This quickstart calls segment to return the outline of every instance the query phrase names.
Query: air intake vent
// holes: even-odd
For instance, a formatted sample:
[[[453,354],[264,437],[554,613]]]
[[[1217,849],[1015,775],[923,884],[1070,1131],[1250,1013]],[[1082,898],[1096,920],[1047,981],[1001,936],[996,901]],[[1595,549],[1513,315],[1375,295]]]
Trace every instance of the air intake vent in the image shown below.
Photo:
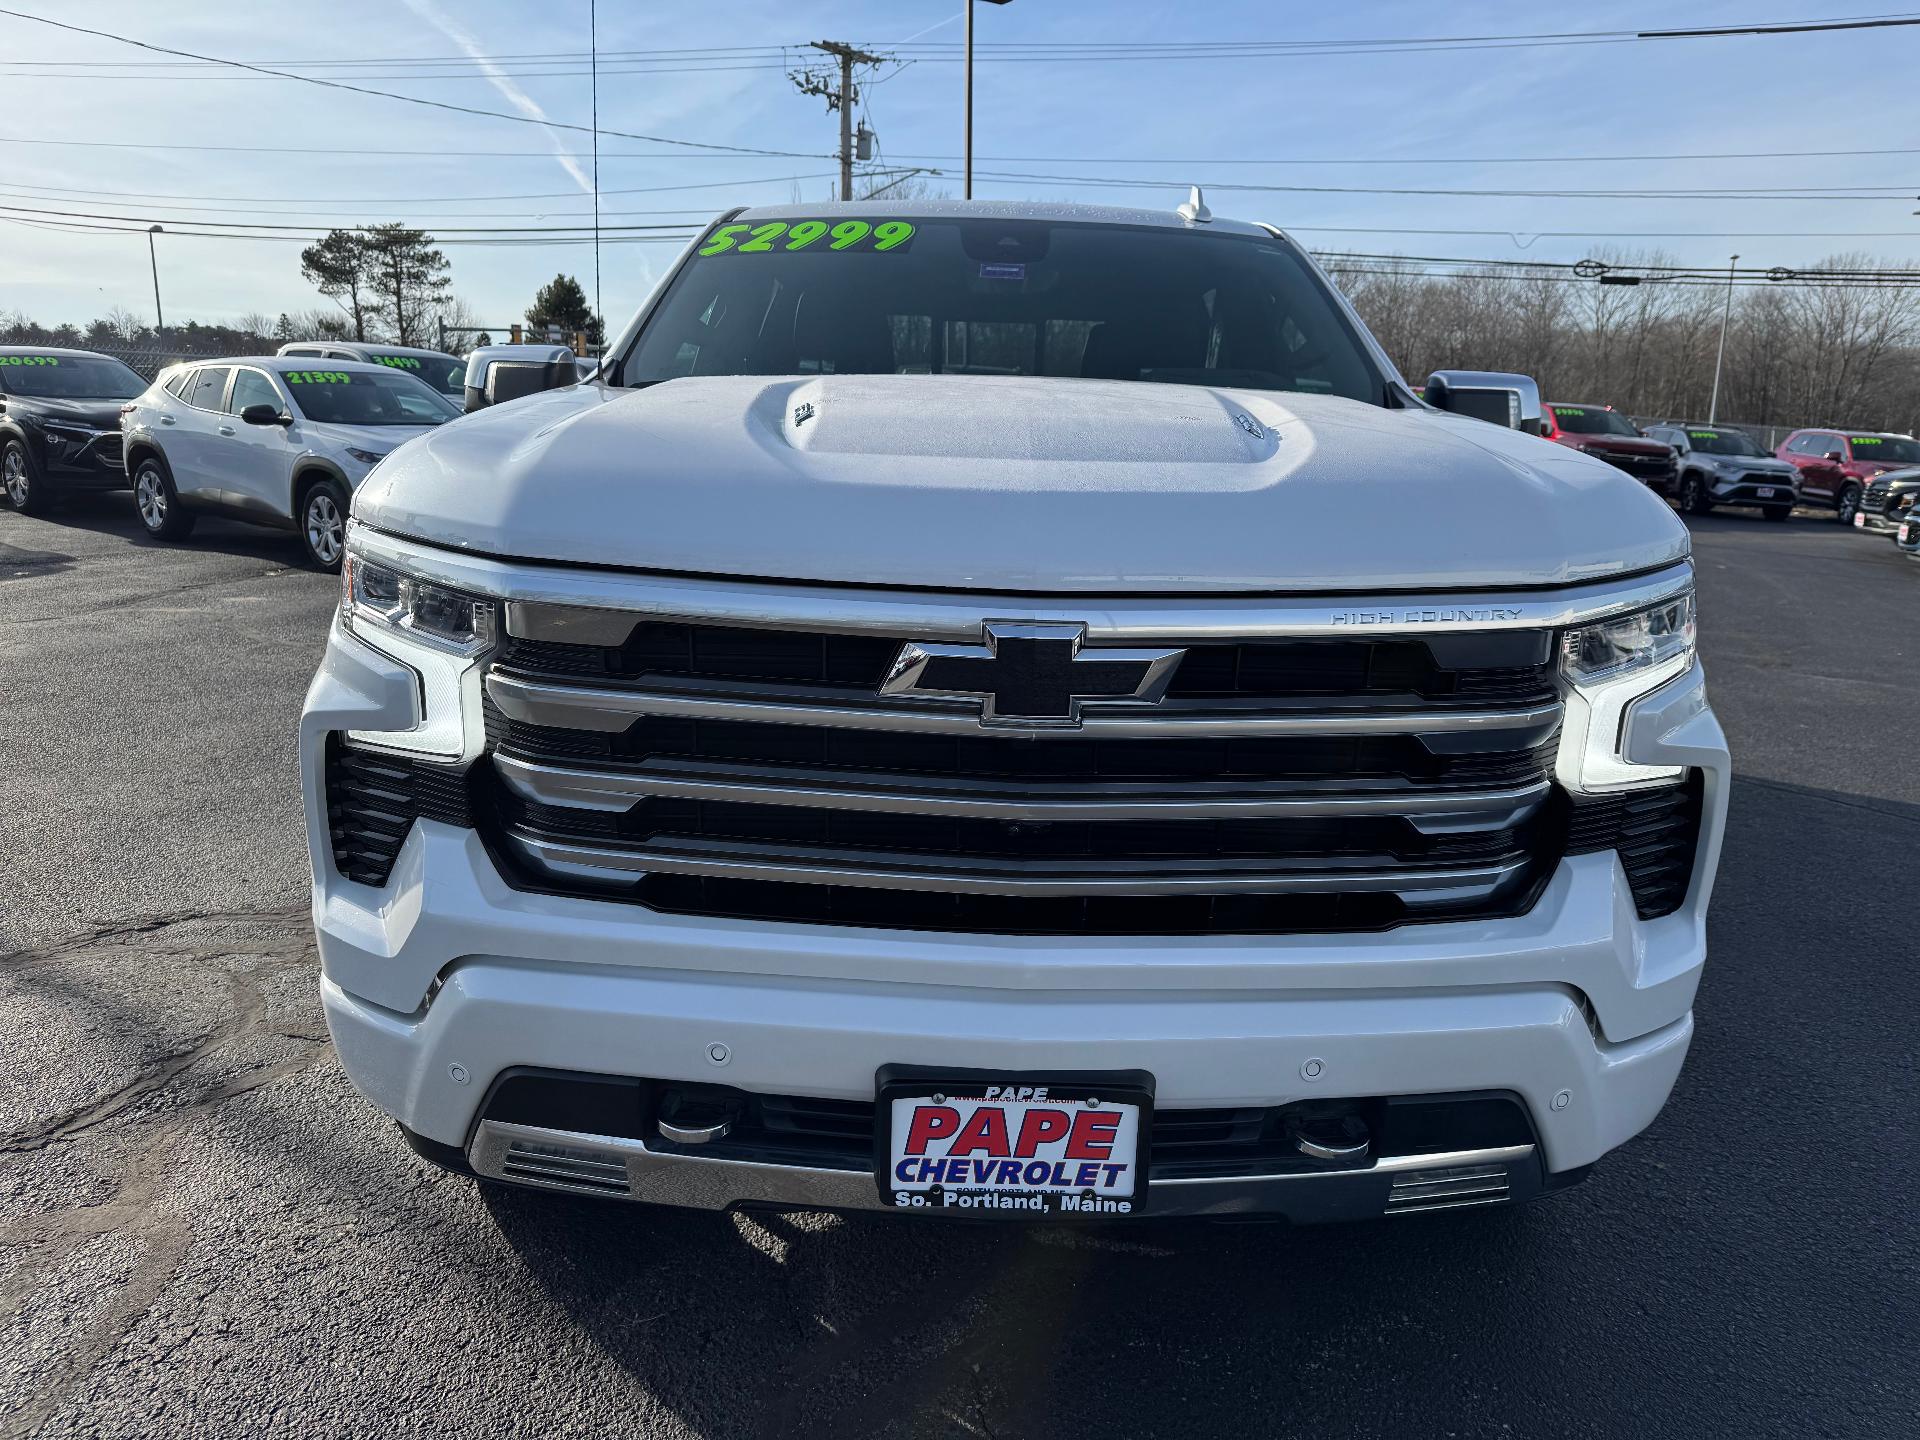
[[[1409,1172],[1395,1178],[1384,1209],[1386,1214],[1412,1213],[1504,1203],[1510,1198],[1508,1170],[1504,1165],[1481,1165]]]
[[[1697,846],[1702,800],[1701,779],[1696,773],[1680,784],[1612,796],[1578,799],[1572,807],[1566,850],[1569,855],[1615,850],[1625,869],[1640,918],[1650,919],[1671,913],[1683,902],[1691,879]]]
[[[531,1184],[589,1190],[609,1196],[627,1197],[632,1191],[624,1159],[616,1152],[602,1152],[579,1147],[513,1141],[508,1148],[500,1169],[506,1177]]]
[[[401,848],[416,818],[430,818],[465,827],[473,824],[466,771],[459,768],[351,746],[336,734],[328,743],[325,772],[329,830],[335,866],[347,878],[363,884],[385,885]]]

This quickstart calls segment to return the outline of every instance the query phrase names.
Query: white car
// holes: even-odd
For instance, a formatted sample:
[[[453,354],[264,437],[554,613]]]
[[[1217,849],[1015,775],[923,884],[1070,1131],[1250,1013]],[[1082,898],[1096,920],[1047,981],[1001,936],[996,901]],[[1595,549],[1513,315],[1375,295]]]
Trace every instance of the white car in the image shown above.
[[[277,355],[312,360],[349,360],[383,365],[415,375],[457,404],[461,401],[467,362],[444,352],[425,348],[363,342],[327,340],[290,342],[281,346]]]
[[[327,361],[323,370],[301,357],[247,357],[177,366],[121,410],[127,467],[142,525],[157,539],[183,539],[203,512],[296,531],[311,563],[323,569],[339,568],[351,495],[372,468],[404,442],[461,415],[457,405],[406,371],[357,361]]]
[[[301,721],[301,755],[324,1010],[345,1071],[427,1157],[497,1181],[636,1201],[964,1214],[992,1220],[1179,1215],[1331,1220],[1516,1202],[1571,1183],[1660,1112],[1687,1055],[1732,765],[1696,659],[1689,532],[1658,495],[1607,462],[1538,437],[1539,392],[1525,377],[1445,372],[1413,391],[1309,256],[1277,229],[1208,215],[1038,204],[874,201],[736,211],[699,236],[605,358],[599,378],[485,408],[395,454],[356,496],[341,606]]]

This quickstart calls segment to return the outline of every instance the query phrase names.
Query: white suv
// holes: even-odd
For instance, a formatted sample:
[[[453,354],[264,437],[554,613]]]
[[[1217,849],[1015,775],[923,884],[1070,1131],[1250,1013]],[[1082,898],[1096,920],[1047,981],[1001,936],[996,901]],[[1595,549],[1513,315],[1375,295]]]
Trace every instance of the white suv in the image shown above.
[[[1316,1221],[1512,1202],[1570,1183],[1659,1112],[1688,1052],[1731,765],[1696,662],[1688,532],[1662,499],[1605,461],[1538,438],[1539,394],[1524,377],[1446,373],[1415,394],[1307,254],[1276,229],[1208,216],[1031,204],[869,202],[736,212],[699,237],[606,357],[601,379],[484,408],[394,455],[356,496],[341,607],[302,716],[301,749],[324,1009],[346,1073],[430,1158],[498,1181],[641,1201],[1054,1218],[1271,1214]]]
[[[322,569],[339,567],[351,494],[368,472],[398,446],[462,413],[451,401],[407,372],[364,362],[330,361],[320,370],[301,357],[248,357],[178,366],[162,373],[154,385],[121,410],[127,465],[142,524],[155,538],[183,539],[203,511],[297,532],[310,562]]]

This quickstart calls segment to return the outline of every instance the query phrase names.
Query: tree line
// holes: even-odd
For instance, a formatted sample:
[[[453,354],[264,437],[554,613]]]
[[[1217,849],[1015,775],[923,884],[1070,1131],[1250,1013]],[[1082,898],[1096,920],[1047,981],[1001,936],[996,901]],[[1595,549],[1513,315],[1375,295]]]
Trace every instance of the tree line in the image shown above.
[[[1704,419],[1708,412],[1726,291],[1724,285],[1648,280],[1634,286],[1570,278],[1567,270],[1481,267],[1439,276],[1419,262],[1323,255],[1319,258],[1410,381],[1417,385],[1435,368],[1519,371],[1539,380],[1544,399],[1605,404],[1642,418]],[[1787,282],[1742,284],[1733,291],[1718,409],[1720,420],[1765,427],[1824,425],[1915,433],[1920,424],[1920,270],[1855,254],[1833,256]],[[1655,251],[1596,255],[1616,272],[1654,274],[1674,257]],[[1840,272],[1897,270],[1911,274],[1911,283],[1865,284],[1843,278]]]

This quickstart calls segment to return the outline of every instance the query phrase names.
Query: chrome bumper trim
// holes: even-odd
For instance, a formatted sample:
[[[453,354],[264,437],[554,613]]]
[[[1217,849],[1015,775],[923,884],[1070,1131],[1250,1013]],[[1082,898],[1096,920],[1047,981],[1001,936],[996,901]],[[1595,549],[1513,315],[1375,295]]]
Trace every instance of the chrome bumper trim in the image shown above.
[[[466,1153],[470,1166],[483,1177],[569,1193],[721,1211],[746,1203],[840,1210],[894,1210],[880,1199],[873,1172],[789,1166],[650,1150],[642,1141],[481,1120]],[[1154,1180],[1143,1216],[1254,1213],[1273,1206],[1275,1194],[1382,1178],[1392,1182],[1380,1195],[1379,1214],[1502,1198],[1494,1175],[1534,1163],[1535,1147],[1529,1144],[1472,1151],[1387,1157],[1362,1170],[1301,1171],[1282,1174]]]

